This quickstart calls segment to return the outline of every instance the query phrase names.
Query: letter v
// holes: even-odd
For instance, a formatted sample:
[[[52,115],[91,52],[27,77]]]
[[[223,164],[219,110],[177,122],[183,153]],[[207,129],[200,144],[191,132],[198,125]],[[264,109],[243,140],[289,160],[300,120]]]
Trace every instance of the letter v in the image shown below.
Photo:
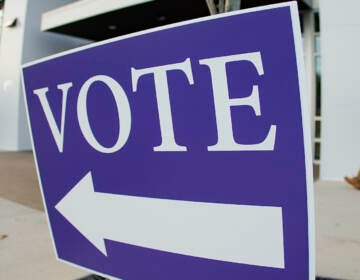
[[[60,130],[57,125],[53,114],[50,107],[46,94],[50,88],[42,88],[34,90],[33,93],[38,96],[45,115],[59,152],[62,153],[63,151],[64,130],[66,110],[66,104],[67,96],[69,88],[71,88],[73,84],[70,81],[69,83],[61,84],[56,87],[61,90],[63,95],[62,98],[62,104],[61,117]]]

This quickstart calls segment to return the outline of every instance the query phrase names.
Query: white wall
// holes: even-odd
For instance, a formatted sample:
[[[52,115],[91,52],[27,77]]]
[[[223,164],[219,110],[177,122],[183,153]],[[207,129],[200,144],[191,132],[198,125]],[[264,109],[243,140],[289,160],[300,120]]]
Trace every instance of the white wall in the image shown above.
[[[26,19],[26,23],[24,37],[23,64],[24,63],[52,54],[90,43],[90,41],[68,36],[49,32],[40,32],[41,24],[41,17],[44,12],[67,4],[70,2],[74,2],[74,0],[29,0],[30,5],[27,10]]]
[[[322,130],[320,178],[328,180],[342,180],[344,175],[355,175],[360,167],[360,73],[359,69],[360,63],[360,0],[320,0],[321,41],[322,47]]]
[[[21,76],[21,65],[29,61],[81,45],[89,42],[56,34],[40,32],[41,13],[73,1],[71,0],[10,0],[5,1],[4,14],[4,23],[14,18],[18,18],[16,27],[10,28],[3,26],[2,30],[0,50],[0,150],[30,150],[30,144],[22,94]]]

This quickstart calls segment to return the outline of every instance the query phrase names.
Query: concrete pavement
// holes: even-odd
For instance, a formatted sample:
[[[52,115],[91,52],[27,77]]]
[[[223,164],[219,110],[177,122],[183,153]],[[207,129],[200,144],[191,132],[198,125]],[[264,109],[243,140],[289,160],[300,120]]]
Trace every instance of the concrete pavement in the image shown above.
[[[315,196],[316,240],[316,247],[317,275],[349,280],[360,280],[360,228],[360,192],[343,182],[331,182],[321,181],[315,183]]]
[[[7,238],[0,240],[0,279],[12,279],[21,280],[25,279],[52,280],[71,280],[83,277],[89,273],[81,269],[76,268],[60,262],[56,260],[48,227],[36,174],[35,166],[32,152],[0,152],[0,234],[6,234]]]
[[[66,264],[61,263],[55,259],[50,236],[49,230],[44,212],[34,209],[0,198],[0,234],[5,233],[8,237],[0,241],[0,279],[15,279],[19,280],[32,279],[56,280],[77,279],[88,274],[86,271],[74,268]]]
[[[59,262],[55,259],[46,218],[44,213],[31,152],[24,153],[0,153],[0,235],[5,233],[8,237],[0,241],[0,279],[35,279],[70,280],[81,278],[90,273]],[[360,280],[360,224],[358,215],[360,214],[360,192],[342,182],[327,182],[321,181],[315,183],[315,205],[316,227],[316,271],[318,276],[349,280]]]

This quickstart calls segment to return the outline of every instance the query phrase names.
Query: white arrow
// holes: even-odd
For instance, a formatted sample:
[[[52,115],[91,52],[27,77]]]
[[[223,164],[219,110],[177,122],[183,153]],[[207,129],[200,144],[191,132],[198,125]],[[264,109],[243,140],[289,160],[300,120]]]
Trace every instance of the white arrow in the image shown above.
[[[282,207],[257,206],[196,202],[130,196],[95,192],[91,172],[88,172],[75,186],[56,206],[57,210],[102,253],[107,257],[107,252],[104,239],[115,241],[168,252],[209,259],[269,267],[284,268],[284,257]]]

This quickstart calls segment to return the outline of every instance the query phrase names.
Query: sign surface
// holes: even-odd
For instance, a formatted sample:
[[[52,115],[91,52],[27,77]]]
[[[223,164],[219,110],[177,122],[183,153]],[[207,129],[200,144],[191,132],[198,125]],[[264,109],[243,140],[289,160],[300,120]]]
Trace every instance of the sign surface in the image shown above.
[[[24,87],[38,173],[58,259],[89,269],[101,275],[127,279],[314,279],[313,262],[312,186],[309,130],[306,111],[307,97],[304,92],[301,41],[296,3],[288,3],[200,19],[134,34],[99,43],[27,64],[23,68]]]

